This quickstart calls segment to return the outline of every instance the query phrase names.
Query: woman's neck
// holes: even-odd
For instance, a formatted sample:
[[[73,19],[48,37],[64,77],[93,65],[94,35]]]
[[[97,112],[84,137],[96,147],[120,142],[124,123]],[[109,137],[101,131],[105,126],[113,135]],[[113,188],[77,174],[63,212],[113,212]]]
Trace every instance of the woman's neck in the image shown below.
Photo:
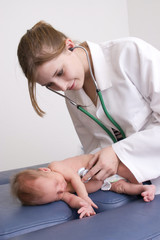
[[[85,75],[84,83],[83,88],[85,92],[89,97],[91,99],[95,106],[97,105],[97,97],[96,88],[90,72],[89,65],[88,61],[87,61],[87,65]],[[87,43],[85,42],[80,45],[82,46],[87,50],[90,61],[91,67],[94,77],[95,77],[94,72],[93,64],[91,55],[90,50]],[[86,57],[86,61],[87,60],[87,56],[84,57]]]

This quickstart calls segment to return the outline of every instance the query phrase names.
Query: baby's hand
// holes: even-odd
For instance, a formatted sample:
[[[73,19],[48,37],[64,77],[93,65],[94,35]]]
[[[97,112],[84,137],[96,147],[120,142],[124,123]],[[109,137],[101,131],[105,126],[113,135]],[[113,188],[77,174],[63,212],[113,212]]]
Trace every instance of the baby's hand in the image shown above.
[[[92,216],[96,214],[94,210],[90,204],[86,202],[87,203],[81,202],[82,207],[78,210],[78,214],[80,214],[79,218],[82,219],[80,218]]]
[[[92,201],[90,197],[86,196],[88,197],[85,197],[85,201],[86,201],[93,207],[97,209],[98,209],[98,206]]]

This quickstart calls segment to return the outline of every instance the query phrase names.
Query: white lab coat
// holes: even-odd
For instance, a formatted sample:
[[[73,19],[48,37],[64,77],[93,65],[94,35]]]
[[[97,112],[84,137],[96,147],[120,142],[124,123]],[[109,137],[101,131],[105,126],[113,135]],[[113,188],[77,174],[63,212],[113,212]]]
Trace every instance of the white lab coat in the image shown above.
[[[139,182],[143,182],[147,180],[152,180],[157,187],[157,193],[160,193],[160,106],[160,51],[140,39],[132,38],[126,38],[99,44],[88,42],[93,62],[95,76],[98,86],[101,90],[107,110],[123,129],[127,138],[114,144],[107,134],[92,120],[81,112],[74,106],[67,102],[66,103],[76,130],[84,149],[84,153],[94,152],[109,145],[111,145],[119,158],[131,171]],[[78,104],[87,105],[86,109],[98,118],[112,131],[113,125],[107,118],[103,111],[99,101],[96,108],[93,104],[90,99],[85,93],[83,89],[76,91],[66,91],[66,95],[78,103]]]

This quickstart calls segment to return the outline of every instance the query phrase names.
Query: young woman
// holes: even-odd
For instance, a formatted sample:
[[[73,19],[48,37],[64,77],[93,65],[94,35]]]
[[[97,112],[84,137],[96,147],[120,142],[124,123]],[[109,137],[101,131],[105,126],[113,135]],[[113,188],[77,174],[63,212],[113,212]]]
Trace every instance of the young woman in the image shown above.
[[[90,177],[102,181],[106,178],[116,173],[121,160],[126,171],[130,171],[138,182],[143,182],[150,179],[156,185],[158,194],[160,191],[160,163],[159,159],[160,153],[160,69],[160,52],[149,44],[139,39],[133,38],[128,38],[109,41],[99,44],[89,42],[85,42],[80,44],[83,48],[75,48],[74,42],[45,22],[39,22],[22,37],[18,47],[18,55],[19,61],[24,73],[28,80],[29,91],[32,104],[36,112],[42,117],[44,113],[38,105],[35,94],[36,90],[36,83],[56,91],[64,91],[65,95],[80,105],[85,106],[85,109],[102,122],[109,130],[115,141],[96,123],[68,101],[66,103],[78,135],[81,141],[85,153],[95,153],[93,158],[89,162],[87,168],[90,171],[84,176],[84,181]],[[120,125],[123,130],[124,135],[122,140],[116,141],[120,139],[119,128],[115,127],[106,116],[102,108],[93,79],[94,76],[96,84],[101,91],[104,103],[109,113],[113,118]],[[91,73],[87,55],[90,59],[93,78]]]

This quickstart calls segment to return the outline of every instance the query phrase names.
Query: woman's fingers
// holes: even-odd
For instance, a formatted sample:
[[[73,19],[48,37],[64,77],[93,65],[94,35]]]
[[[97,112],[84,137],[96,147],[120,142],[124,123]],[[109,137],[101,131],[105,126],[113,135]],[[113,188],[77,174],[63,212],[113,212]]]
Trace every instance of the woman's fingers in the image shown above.
[[[98,154],[94,154],[92,158],[88,163],[86,167],[86,169],[90,170],[96,163],[98,158]]]
[[[96,163],[98,159],[98,155],[93,155],[95,156],[91,159],[86,167],[87,170],[89,170],[82,179],[83,183],[84,182],[91,179],[96,173],[99,173],[97,172],[101,169],[97,168],[97,167]]]
[[[100,150],[101,151],[97,152],[94,156],[89,162],[86,168],[88,168],[89,171],[87,173],[82,179],[83,183],[84,182],[91,179],[102,180],[102,181],[106,178],[116,173],[117,173],[118,166],[119,164],[119,160],[115,153],[114,152],[111,146]]]
[[[87,175],[86,173],[82,179],[83,182],[85,182],[89,180],[94,176],[100,171],[100,168],[96,165],[90,169],[87,173]]]
[[[104,169],[102,169],[95,175],[94,175],[92,179],[97,180],[99,180],[103,181],[109,176],[109,172],[108,174]]]

